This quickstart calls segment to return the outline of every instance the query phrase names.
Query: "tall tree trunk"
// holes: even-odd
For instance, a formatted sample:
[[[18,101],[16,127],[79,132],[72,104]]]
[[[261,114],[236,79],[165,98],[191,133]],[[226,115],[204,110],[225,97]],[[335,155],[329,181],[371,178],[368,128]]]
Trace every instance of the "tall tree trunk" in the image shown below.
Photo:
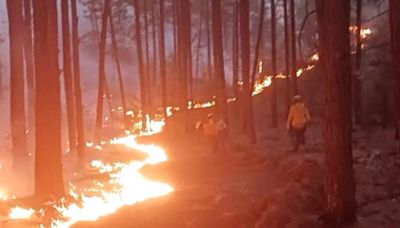
[[[390,10],[389,11],[390,18],[391,40],[391,47],[393,63],[393,75],[395,86],[395,97],[394,99],[395,103],[394,108],[395,106],[395,115],[396,139],[399,140],[400,130],[400,42],[398,42],[400,39],[400,2],[396,0],[390,0],[389,3]]]
[[[126,102],[124,85],[123,80],[121,66],[119,56],[119,51],[115,32],[114,25],[112,17],[109,17],[111,34],[112,46],[114,54],[117,70],[119,86],[120,91],[121,95],[121,99],[124,116],[124,125],[127,130],[129,127],[129,121],[126,114],[127,110],[127,106]]]
[[[20,167],[24,167],[24,164],[27,159],[27,148],[25,118],[25,96],[23,60],[24,28],[23,17],[22,13],[23,7],[21,0],[7,0],[7,7],[9,23],[10,66],[10,102],[11,132],[13,156],[13,164],[17,171]]]
[[[259,59],[260,51],[262,43],[263,31],[264,18],[265,10],[265,0],[261,0],[260,9],[260,14],[258,27],[256,44],[254,57],[254,61],[252,67],[251,78],[250,80],[251,84],[250,88],[253,90],[255,85],[256,79],[256,75],[258,71]]]
[[[362,54],[361,45],[361,33],[362,21],[361,23],[362,15],[362,0],[357,0],[357,12],[356,23],[357,27],[356,42],[357,43],[356,48],[356,54],[355,67],[356,71],[353,77],[354,89],[354,112],[355,120],[357,124],[362,124],[362,110],[361,89],[361,82],[360,78],[361,74],[361,60]]]
[[[195,78],[198,79],[199,79],[199,71],[200,57],[200,53],[202,41],[203,22],[203,20],[204,14],[202,9],[200,13],[199,24],[199,29],[197,42],[196,59]]]
[[[350,1],[344,0],[333,1],[323,0],[316,1],[317,6],[319,38],[319,43],[323,56],[322,61],[324,73],[324,91],[325,107],[324,130],[325,168],[325,181],[326,205],[323,220],[329,223],[353,223],[356,219],[356,211],[355,188],[352,154],[351,113],[351,94],[351,65],[349,27],[350,23]]]
[[[284,33],[285,53],[285,75],[288,76],[290,72],[290,55],[289,42],[290,44],[289,35],[288,16],[288,7],[287,0],[283,0],[284,8],[283,6],[284,16]],[[291,102],[291,92],[290,79],[289,77],[285,79],[286,83],[286,90],[285,94],[286,106],[286,116],[289,112],[289,110]]]
[[[209,80],[213,80],[212,61],[211,52],[212,46],[211,48],[211,43],[210,24],[210,0],[206,0],[206,22],[207,40],[207,64],[208,76]]]
[[[112,0],[105,0],[104,5],[104,7],[102,17],[102,22],[100,38],[99,45],[99,57],[98,86],[97,105],[96,126],[96,130],[99,134],[102,128],[103,120],[103,108],[104,104],[103,103],[105,95],[105,50],[106,46],[107,28],[108,17],[110,16],[111,6],[110,1]]]
[[[294,0],[290,0],[290,9],[291,29],[291,44],[292,58],[291,75],[293,82],[292,81],[293,87],[292,85],[293,94],[298,94],[297,74],[297,65],[296,46],[296,29],[295,10],[295,4]]]
[[[224,68],[223,48],[222,25],[222,20],[221,16],[222,12],[221,7],[221,0],[212,0],[212,17],[213,39],[213,46],[215,47],[214,56],[214,62],[215,72],[217,77],[218,95],[217,100],[220,111],[223,115],[226,120],[227,118],[227,104],[225,79]]]
[[[232,83],[234,92],[234,97],[238,97],[239,95],[239,88],[238,84],[239,80],[239,36],[239,17],[238,4],[238,0],[235,0],[233,8],[234,16],[233,30],[232,53],[232,57],[233,75],[233,79]]]
[[[275,0],[271,0],[271,37],[272,59],[272,67],[271,65],[272,72],[271,97],[271,126],[273,127],[277,127],[277,111],[278,113],[277,106],[277,87],[275,77],[276,79],[277,71],[277,64],[276,43],[276,15]]]
[[[179,14],[178,0],[173,0],[172,4],[173,18],[173,43],[174,47],[173,58],[174,67],[173,80],[173,84],[172,82],[173,87],[179,88],[180,85],[179,80],[179,52],[178,37],[179,39],[178,24],[178,12]],[[175,103],[179,103],[179,90],[174,90],[173,97],[174,104]]]
[[[157,83],[157,43],[157,39],[156,20],[156,1],[154,0],[152,0],[151,19],[152,17],[152,33],[153,49],[152,47],[153,53],[152,74],[152,83],[154,87]]]
[[[42,0],[38,1],[33,1],[34,35],[35,76],[36,88],[36,134],[35,173],[35,196],[40,199],[58,198],[64,195],[64,189],[62,169],[61,130],[61,109],[59,71],[58,59],[57,16],[57,6],[55,0]]]
[[[159,15],[160,19],[159,30],[159,49],[160,67],[161,89],[162,105],[164,112],[166,112],[167,102],[167,88],[166,69],[166,65],[165,44],[165,29],[164,8],[164,0],[159,0]]]
[[[84,141],[84,124],[83,120],[82,97],[81,87],[80,70],[80,60],[79,49],[78,24],[77,5],[76,0],[71,0],[72,29],[72,38],[73,60],[73,69],[74,81],[75,103],[76,119],[77,141],[77,148],[78,162],[81,167],[83,165],[85,148]]]
[[[69,7],[68,0],[62,0],[61,4],[62,12],[62,22],[63,44],[63,66],[64,84],[66,100],[66,106],[68,126],[69,146],[70,150],[74,151],[76,147],[76,138],[75,107],[74,100],[75,100],[74,96],[73,79],[71,61],[71,43],[70,36],[69,13]]]
[[[144,45],[145,43],[145,58],[146,62],[145,67],[146,75],[145,73],[146,79],[146,83],[145,85],[147,94],[146,95],[146,102],[150,107],[152,104],[151,94],[150,81],[151,83],[150,77],[151,73],[150,72],[150,60],[149,41],[149,34],[148,23],[149,25],[148,18],[148,8],[147,4],[149,0],[145,0],[143,5],[144,26],[145,36]]]
[[[249,140],[252,143],[256,143],[256,136],[254,124],[253,110],[252,101],[252,88],[250,88],[250,40],[249,17],[250,8],[249,5],[249,0],[240,0],[240,28],[241,42],[242,64],[243,90],[242,98],[243,104],[242,106],[244,110],[244,122],[246,127],[245,130]]]
[[[32,9],[31,0],[24,0],[24,11],[25,33],[24,49],[25,63],[25,68],[27,84],[28,94],[28,128],[31,129],[34,124],[34,86],[34,70],[33,49],[32,18]]]
[[[143,124],[141,128],[145,129],[147,128],[146,123],[146,114],[148,113],[147,108],[147,101],[146,97],[147,91],[146,92],[147,86],[146,88],[147,83],[146,82],[147,78],[145,74],[145,70],[143,57],[142,42],[141,30],[140,19],[140,8],[138,0],[134,0],[134,5],[135,25],[136,41],[136,45],[138,64],[139,73],[141,97],[141,107],[142,113],[141,120]]]
[[[193,75],[192,64],[192,35],[191,31],[192,27],[191,18],[191,13],[190,0],[183,0],[182,9],[183,17],[185,18],[184,23],[184,39],[185,47],[186,51],[185,51],[187,68],[188,90],[188,99],[193,100]]]
[[[191,57],[189,48],[191,47],[191,34],[190,30],[191,28],[188,22],[190,17],[190,5],[189,0],[182,0],[178,2],[178,35],[179,33],[178,39],[179,53],[180,79],[180,88],[181,94],[180,92],[181,97],[180,106],[186,109],[189,98],[188,93],[189,92],[188,87],[188,83],[190,75],[189,76],[190,67],[189,62],[191,62]]]

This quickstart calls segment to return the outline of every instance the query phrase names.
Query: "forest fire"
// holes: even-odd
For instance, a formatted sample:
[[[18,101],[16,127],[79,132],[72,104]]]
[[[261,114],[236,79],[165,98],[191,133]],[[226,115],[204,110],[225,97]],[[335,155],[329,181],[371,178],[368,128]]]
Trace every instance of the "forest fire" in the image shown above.
[[[68,227],[80,221],[94,221],[105,215],[109,215],[116,212],[121,207],[134,204],[148,199],[167,195],[173,191],[172,187],[163,183],[153,181],[145,177],[140,173],[140,169],[146,165],[154,165],[167,161],[167,156],[164,150],[160,147],[153,145],[145,145],[137,143],[135,135],[130,135],[125,137],[112,140],[110,144],[127,146],[129,148],[146,154],[148,156],[142,161],[133,161],[127,164],[123,163],[106,164],[99,161],[93,161],[91,166],[96,169],[101,173],[107,173],[111,176],[107,184],[99,182],[94,185],[96,186],[85,191],[92,194],[97,193],[94,197],[89,194],[78,194],[72,191],[71,194],[80,203],[64,206],[56,206],[57,211],[61,214],[62,219],[54,220],[51,227]],[[150,132],[145,133],[150,135]],[[109,191],[103,189],[110,189]]]
[[[100,174],[105,174],[109,176],[108,182],[96,181],[92,181],[90,187],[78,188],[70,184],[69,196],[73,198],[73,203],[66,203],[67,200],[63,198],[52,206],[59,214],[51,218],[51,227],[69,227],[77,222],[98,220],[101,217],[115,213],[121,207],[134,204],[152,198],[160,197],[170,193],[174,190],[170,185],[148,179],[140,173],[141,168],[147,165],[155,165],[167,161],[168,158],[163,148],[155,145],[147,145],[141,144],[136,141],[137,137],[144,135],[151,135],[161,132],[165,123],[164,119],[158,120],[151,119],[150,116],[146,116],[148,129],[136,135],[131,134],[124,137],[112,139],[108,142],[102,141],[97,145],[92,142],[87,142],[86,146],[100,151],[104,145],[121,145],[135,151],[146,155],[144,160],[125,162],[106,163],[99,160],[93,160],[89,166]],[[23,208],[19,206],[10,209],[8,216],[9,220],[30,220],[37,216],[40,218],[45,217],[42,209]],[[8,198],[4,193],[0,196],[5,200]],[[42,224],[44,227],[49,225]]]

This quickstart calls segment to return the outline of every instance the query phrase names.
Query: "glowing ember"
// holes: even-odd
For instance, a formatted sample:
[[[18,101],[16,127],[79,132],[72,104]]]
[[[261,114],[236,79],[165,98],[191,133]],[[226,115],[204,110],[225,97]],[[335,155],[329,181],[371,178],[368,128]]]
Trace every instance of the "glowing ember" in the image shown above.
[[[27,209],[19,207],[15,207],[13,208],[12,208],[9,214],[10,219],[14,220],[19,219],[28,219],[32,217],[34,213],[34,210],[32,209]]]
[[[361,29],[361,33],[360,31],[361,35],[361,38],[365,39],[366,38],[370,35],[372,34],[372,30],[368,28],[364,29]]]
[[[86,147],[93,147],[94,145],[94,143],[90,141],[89,141],[87,142],[86,143]]]
[[[313,55],[312,54],[311,61],[315,62],[319,61],[319,54],[317,53]]]

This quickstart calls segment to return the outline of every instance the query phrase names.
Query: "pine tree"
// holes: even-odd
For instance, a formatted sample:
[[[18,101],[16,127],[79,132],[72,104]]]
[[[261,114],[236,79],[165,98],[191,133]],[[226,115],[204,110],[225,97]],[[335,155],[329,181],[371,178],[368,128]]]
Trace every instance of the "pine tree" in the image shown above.
[[[72,73],[71,54],[71,46],[69,16],[69,7],[68,0],[62,0],[61,4],[62,22],[63,51],[63,66],[64,84],[67,109],[66,107],[67,115],[68,128],[69,144],[69,148],[73,151],[76,147],[76,131],[75,104],[74,89],[73,87],[74,81]]]
[[[36,95],[36,104],[35,108],[36,112],[36,132],[35,175],[35,196],[40,199],[48,199],[60,197],[64,195],[64,189],[62,169],[61,134],[61,106],[58,56],[57,5],[55,0],[43,0],[39,1],[33,1],[34,35],[34,44]]]
[[[245,130],[248,138],[251,143],[256,143],[256,136],[254,124],[253,110],[252,101],[252,89],[250,86],[250,39],[249,20],[250,8],[249,4],[249,0],[240,0],[240,31],[241,43],[242,65],[243,91],[242,98],[242,107],[244,111],[244,118]]]
[[[25,114],[25,96],[23,60],[24,29],[23,16],[22,14],[23,10],[22,0],[7,0],[7,7],[9,23],[10,61],[10,102],[11,132],[13,155],[14,162],[13,160],[14,167],[18,169],[19,166],[24,166],[24,163],[27,159],[27,144],[26,137]]]
[[[82,105],[82,93],[81,89],[80,68],[80,62],[79,45],[78,28],[78,24],[77,5],[76,0],[71,0],[72,29],[72,39],[73,61],[74,88],[75,96],[75,103],[76,119],[77,141],[77,146],[78,162],[81,167],[83,165],[85,149],[84,140],[85,139],[84,134],[83,110]]]
[[[349,27],[350,23],[350,2],[346,0],[331,1],[327,0],[316,1],[317,5],[317,9],[319,40],[320,51],[322,52],[323,79],[325,108],[324,128],[323,129],[325,156],[325,185],[326,199],[325,212],[322,218],[326,223],[351,223],[355,221],[356,217],[355,182],[354,177],[352,153],[351,116],[351,96],[351,65]]]

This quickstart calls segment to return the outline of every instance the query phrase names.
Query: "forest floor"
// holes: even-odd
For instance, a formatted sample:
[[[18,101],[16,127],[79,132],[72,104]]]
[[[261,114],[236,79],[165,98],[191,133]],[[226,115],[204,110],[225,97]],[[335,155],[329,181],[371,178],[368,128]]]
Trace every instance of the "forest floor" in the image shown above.
[[[297,152],[290,151],[290,142],[284,129],[270,129],[260,133],[257,146],[251,146],[245,143],[239,138],[232,139],[230,150],[220,154],[213,154],[206,140],[199,135],[191,136],[174,134],[164,137],[161,143],[167,151],[169,159],[166,163],[152,167],[146,167],[142,172],[152,179],[170,184],[175,190],[170,195],[123,208],[116,214],[103,218],[96,222],[76,224],[76,227],[230,227],[266,227],[270,228],[295,227],[311,228],[316,227],[328,227],[319,223],[318,218],[323,208],[323,156],[322,141],[319,124],[313,124],[307,132],[308,145]],[[362,228],[389,227],[400,227],[400,156],[395,150],[395,144],[392,131],[379,128],[371,128],[366,131],[358,131],[354,133],[354,157],[357,186],[358,216],[359,222],[352,227]]]

